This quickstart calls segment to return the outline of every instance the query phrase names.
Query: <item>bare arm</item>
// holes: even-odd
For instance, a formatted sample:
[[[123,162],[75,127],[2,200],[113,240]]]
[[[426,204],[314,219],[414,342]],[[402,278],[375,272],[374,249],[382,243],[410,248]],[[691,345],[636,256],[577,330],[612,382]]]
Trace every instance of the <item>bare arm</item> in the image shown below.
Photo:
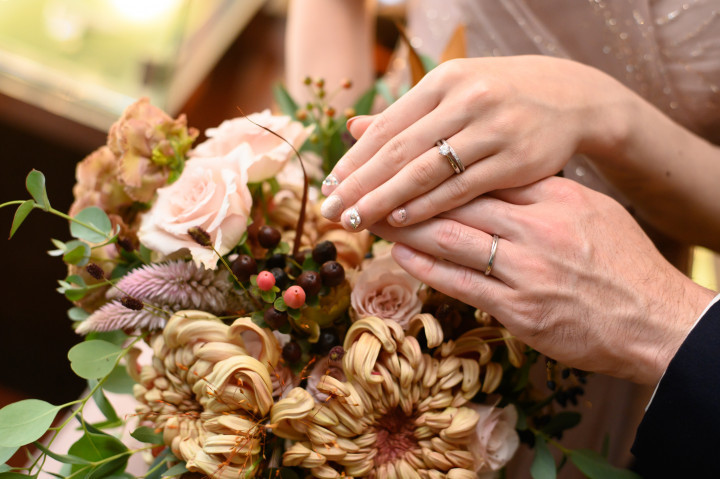
[[[333,103],[336,108],[343,108],[351,105],[373,82],[373,49],[375,0],[292,0],[289,5],[286,41],[286,80],[290,93],[302,104],[308,99],[306,87],[302,83],[305,77],[323,78],[331,89],[345,78],[351,79],[354,85],[352,89],[340,92]]]

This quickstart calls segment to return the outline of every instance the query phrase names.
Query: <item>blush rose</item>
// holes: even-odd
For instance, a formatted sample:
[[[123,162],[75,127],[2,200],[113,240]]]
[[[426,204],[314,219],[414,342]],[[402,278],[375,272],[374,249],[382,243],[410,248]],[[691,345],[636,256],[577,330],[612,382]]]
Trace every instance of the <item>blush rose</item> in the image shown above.
[[[158,190],[158,197],[151,210],[144,215],[138,234],[141,243],[152,250],[168,255],[183,249],[189,250],[193,260],[209,269],[216,268],[218,256],[211,248],[199,245],[187,234],[190,228],[199,227],[209,233],[211,242],[218,254],[223,255],[229,252],[238,242],[246,230],[253,199],[247,186],[247,165],[252,159],[252,152],[248,145],[242,145],[222,157],[193,159],[187,162],[183,172],[177,182]]]
[[[474,403],[470,403],[465,406],[473,409],[480,417],[476,426],[475,432],[471,437],[468,447],[475,460],[477,473],[488,473],[502,469],[514,455],[519,445],[519,437],[515,428],[518,417],[517,411],[513,405],[509,405],[503,408],[499,408],[488,405]]]
[[[293,149],[281,138],[284,138],[298,150],[313,131],[313,126],[306,127],[287,116],[272,115],[269,109],[265,111],[225,121],[215,128],[211,128],[206,131],[207,140],[198,146],[191,152],[191,156],[196,158],[222,156],[227,154],[239,145],[246,144],[251,148],[253,159],[248,166],[248,182],[253,183],[262,181],[276,176],[284,167],[288,161],[294,154]],[[276,133],[279,137],[256,125],[261,125]]]

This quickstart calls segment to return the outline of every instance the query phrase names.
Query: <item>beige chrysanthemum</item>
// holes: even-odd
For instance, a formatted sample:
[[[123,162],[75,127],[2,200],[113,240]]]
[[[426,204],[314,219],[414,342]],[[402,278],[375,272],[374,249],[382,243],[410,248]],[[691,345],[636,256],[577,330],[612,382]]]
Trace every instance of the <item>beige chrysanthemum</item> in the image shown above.
[[[343,382],[326,375],[317,388],[331,397],[323,403],[316,402],[305,389],[295,388],[272,408],[270,421],[276,435],[297,441],[283,455],[283,464],[307,468],[317,478],[360,477],[397,478],[474,478],[479,460],[467,448],[479,418],[478,413],[465,405],[480,391],[491,393],[500,383],[503,368],[490,360],[494,349],[486,339],[503,338],[511,345],[513,361],[520,361],[518,345],[500,328],[483,327],[468,332],[456,340],[444,343],[440,324],[432,315],[420,314],[413,317],[406,333],[396,322],[372,317],[360,320],[353,324],[346,335],[343,366],[347,381]],[[436,348],[434,356],[423,353],[415,336],[424,328],[428,347]]]
[[[253,468],[261,452],[265,436],[266,418],[273,404],[272,376],[279,360],[280,348],[272,333],[254,325],[249,318],[239,318],[229,327],[210,314],[197,311],[181,311],[172,317],[161,334],[154,337],[151,343],[154,354],[151,365],[143,367],[133,393],[140,403],[137,410],[141,420],[162,431],[164,441],[177,457],[185,461],[188,470],[201,473],[213,478],[253,477]],[[262,346],[255,357],[249,355],[242,336],[256,334]]]

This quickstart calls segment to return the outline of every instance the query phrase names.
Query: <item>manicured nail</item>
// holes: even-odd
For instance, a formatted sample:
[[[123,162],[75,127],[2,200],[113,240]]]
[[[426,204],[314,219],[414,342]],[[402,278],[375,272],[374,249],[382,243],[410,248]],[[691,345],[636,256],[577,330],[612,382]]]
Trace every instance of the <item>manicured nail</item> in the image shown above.
[[[347,211],[345,216],[346,220],[346,223],[350,225],[353,229],[357,229],[361,223],[361,218],[358,210],[354,206]]]
[[[415,253],[409,248],[401,244],[397,243],[393,245],[391,252],[393,256],[396,260],[405,261],[409,261],[414,257]]]
[[[401,224],[405,222],[407,218],[407,212],[405,208],[401,207],[396,209],[391,213],[391,217],[392,221],[396,224]]]
[[[321,214],[326,218],[334,221],[339,217],[343,209],[343,204],[342,200],[339,196],[335,195],[331,195],[325,199],[321,207]]]
[[[322,189],[323,194],[328,195],[339,185],[339,179],[332,173],[326,177],[323,181],[321,191]]]
[[[350,118],[346,121],[346,127],[349,131],[351,127],[351,126],[357,119],[366,117],[368,115],[357,115]]]

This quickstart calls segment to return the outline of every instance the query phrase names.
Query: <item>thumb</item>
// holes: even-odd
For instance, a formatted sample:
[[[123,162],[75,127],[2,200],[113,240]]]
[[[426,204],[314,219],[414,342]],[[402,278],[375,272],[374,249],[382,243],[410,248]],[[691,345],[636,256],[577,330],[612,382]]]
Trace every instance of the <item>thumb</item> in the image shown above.
[[[346,125],[348,130],[353,137],[357,140],[363,135],[374,119],[376,115],[359,115],[351,118],[347,121]]]

